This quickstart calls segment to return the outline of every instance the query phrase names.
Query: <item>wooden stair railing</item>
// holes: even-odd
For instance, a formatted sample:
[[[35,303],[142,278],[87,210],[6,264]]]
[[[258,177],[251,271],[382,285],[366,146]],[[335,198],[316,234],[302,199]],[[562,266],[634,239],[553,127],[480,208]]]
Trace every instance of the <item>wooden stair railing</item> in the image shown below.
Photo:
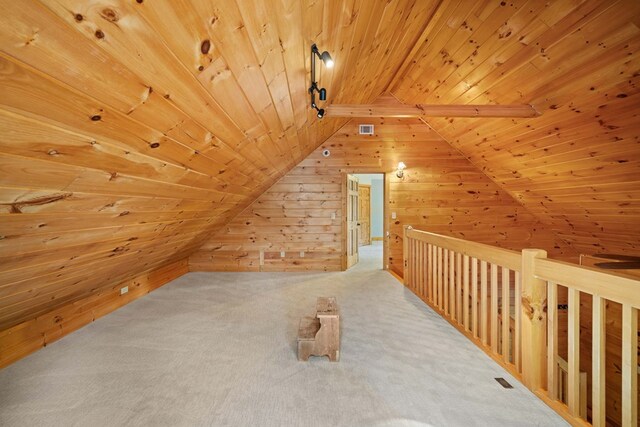
[[[405,285],[573,425],[605,426],[607,422],[605,394],[605,303],[610,301],[622,304],[622,427],[638,426],[638,310],[640,306],[640,280],[610,274],[591,268],[548,259],[544,250],[528,249],[518,252],[417,230],[405,225],[403,247]],[[580,293],[590,295],[593,300],[592,379],[591,411],[585,411],[585,373],[580,371]],[[568,351],[566,375],[559,373],[558,335],[558,286],[568,288]],[[561,385],[567,392],[559,395]]]

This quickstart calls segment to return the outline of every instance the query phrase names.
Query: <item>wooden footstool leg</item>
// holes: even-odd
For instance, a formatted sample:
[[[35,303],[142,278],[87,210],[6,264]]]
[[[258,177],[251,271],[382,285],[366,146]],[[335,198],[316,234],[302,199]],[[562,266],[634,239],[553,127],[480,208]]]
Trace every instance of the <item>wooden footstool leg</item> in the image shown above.
[[[306,346],[304,342],[299,342],[298,345],[298,360],[301,361],[308,361],[308,360],[310,356],[309,346],[307,344]]]

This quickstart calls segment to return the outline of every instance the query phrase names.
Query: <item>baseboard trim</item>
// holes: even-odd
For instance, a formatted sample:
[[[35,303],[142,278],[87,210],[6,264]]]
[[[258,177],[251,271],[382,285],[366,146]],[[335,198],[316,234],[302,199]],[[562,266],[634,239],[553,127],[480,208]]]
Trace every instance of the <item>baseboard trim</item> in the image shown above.
[[[58,308],[47,313],[9,328],[0,332],[0,369],[5,367],[15,362],[109,313],[141,297],[188,272],[188,260],[185,259],[151,270],[82,299]],[[120,289],[125,286],[129,286],[129,292],[120,296]]]

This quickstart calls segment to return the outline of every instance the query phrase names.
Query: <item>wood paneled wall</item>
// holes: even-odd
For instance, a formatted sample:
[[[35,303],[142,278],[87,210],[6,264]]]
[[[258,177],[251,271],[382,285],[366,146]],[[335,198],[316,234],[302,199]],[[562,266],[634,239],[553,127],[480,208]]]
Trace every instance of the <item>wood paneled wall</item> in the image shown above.
[[[4,330],[0,332],[0,369],[27,355],[60,339],[87,324],[148,293],[188,272],[188,261],[184,259],[163,266],[114,285],[79,301],[65,305],[47,313]],[[129,287],[128,293],[120,295],[120,289],[125,286]]]
[[[344,249],[343,210],[344,173],[385,172],[389,192],[386,214],[389,218],[389,268],[402,274],[402,226],[406,224],[422,229],[513,249],[532,247],[546,248],[555,257],[572,258],[578,254],[560,242],[517,202],[490,180],[419,119],[368,119],[350,121],[219,232],[190,257],[190,270],[265,271],[313,270],[341,270]],[[375,124],[375,136],[358,136],[359,123]],[[398,179],[393,171],[400,160],[407,164],[404,178]],[[322,156],[323,149],[330,149],[330,157]],[[390,220],[391,212],[396,212],[397,220]]]
[[[293,271],[302,270],[335,271],[342,269],[342,217],[346,214],[343,205],[343,177],[339,170],[316,166],[312,158],[323,157],[315,152],[310,157],[302,162],[262,195],[243,212],[203,245],[189,260],[190,271]]]
[[[310,45],[314,42],[331,52],[335,60],[334,69],[319,68],[319,85],[326,87],[333,101],[371,102],[382,92],[420,35],[438,1],[351,2],[243,1],[170,1],[0,0],[0,305],[0,331],[106,289],[138,273],[189,256],[214,231],[226,223],[345,122],[318,120],[308,103]]]

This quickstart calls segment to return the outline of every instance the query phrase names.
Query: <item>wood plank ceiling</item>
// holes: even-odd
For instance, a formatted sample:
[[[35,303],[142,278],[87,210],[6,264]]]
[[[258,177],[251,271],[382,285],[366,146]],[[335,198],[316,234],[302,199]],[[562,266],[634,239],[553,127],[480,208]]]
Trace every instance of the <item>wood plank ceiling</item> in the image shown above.
[[[606,252],[640,254],[640,72],[640,3],[636,0],[608,1],[534,1],[474,2],[472,8],[464,2],[443,2],[389,89],[404,103],[447,104],[531,104],[544,115],[535,119],[457,119],[427,118],[429,124],[499,185],[580,253]]]
[[[435,104],[532,103],[544,116],[532,119],[427,119],[432,127],[534,215],[582,252],[608,251],[638,253],[640,206],[638,127],[639,3],[634,0],[483,1],[395,0],[306,0],[0,0],[0,216],[0,329],[92,293],[142,271],[187,256],[344,124],[346,119],[317,119],[308,106],[309,45],[313,42],[332,53],[336,66],[330,70],[320,67],[319,84],[327,88],[330,102],[338,104],[370,103],[387,91],[405,103]]]
[[[110,0],[2,0],[0,22],[0,176],[2,216],[0,227],[0,329],[88,295],[139,272],[186,256],[341,126],[345,120],[319,121],[308,107],[309,53],[312,42],[332,53],[337,65],[331,70],[320,67],[319,83],[328,89],[330,100],[355,103],[369,102],[378,97],[391,80],[428,22],[438,2],[402,0],[390,2],[346,1],[244,0],[240,1]]]

